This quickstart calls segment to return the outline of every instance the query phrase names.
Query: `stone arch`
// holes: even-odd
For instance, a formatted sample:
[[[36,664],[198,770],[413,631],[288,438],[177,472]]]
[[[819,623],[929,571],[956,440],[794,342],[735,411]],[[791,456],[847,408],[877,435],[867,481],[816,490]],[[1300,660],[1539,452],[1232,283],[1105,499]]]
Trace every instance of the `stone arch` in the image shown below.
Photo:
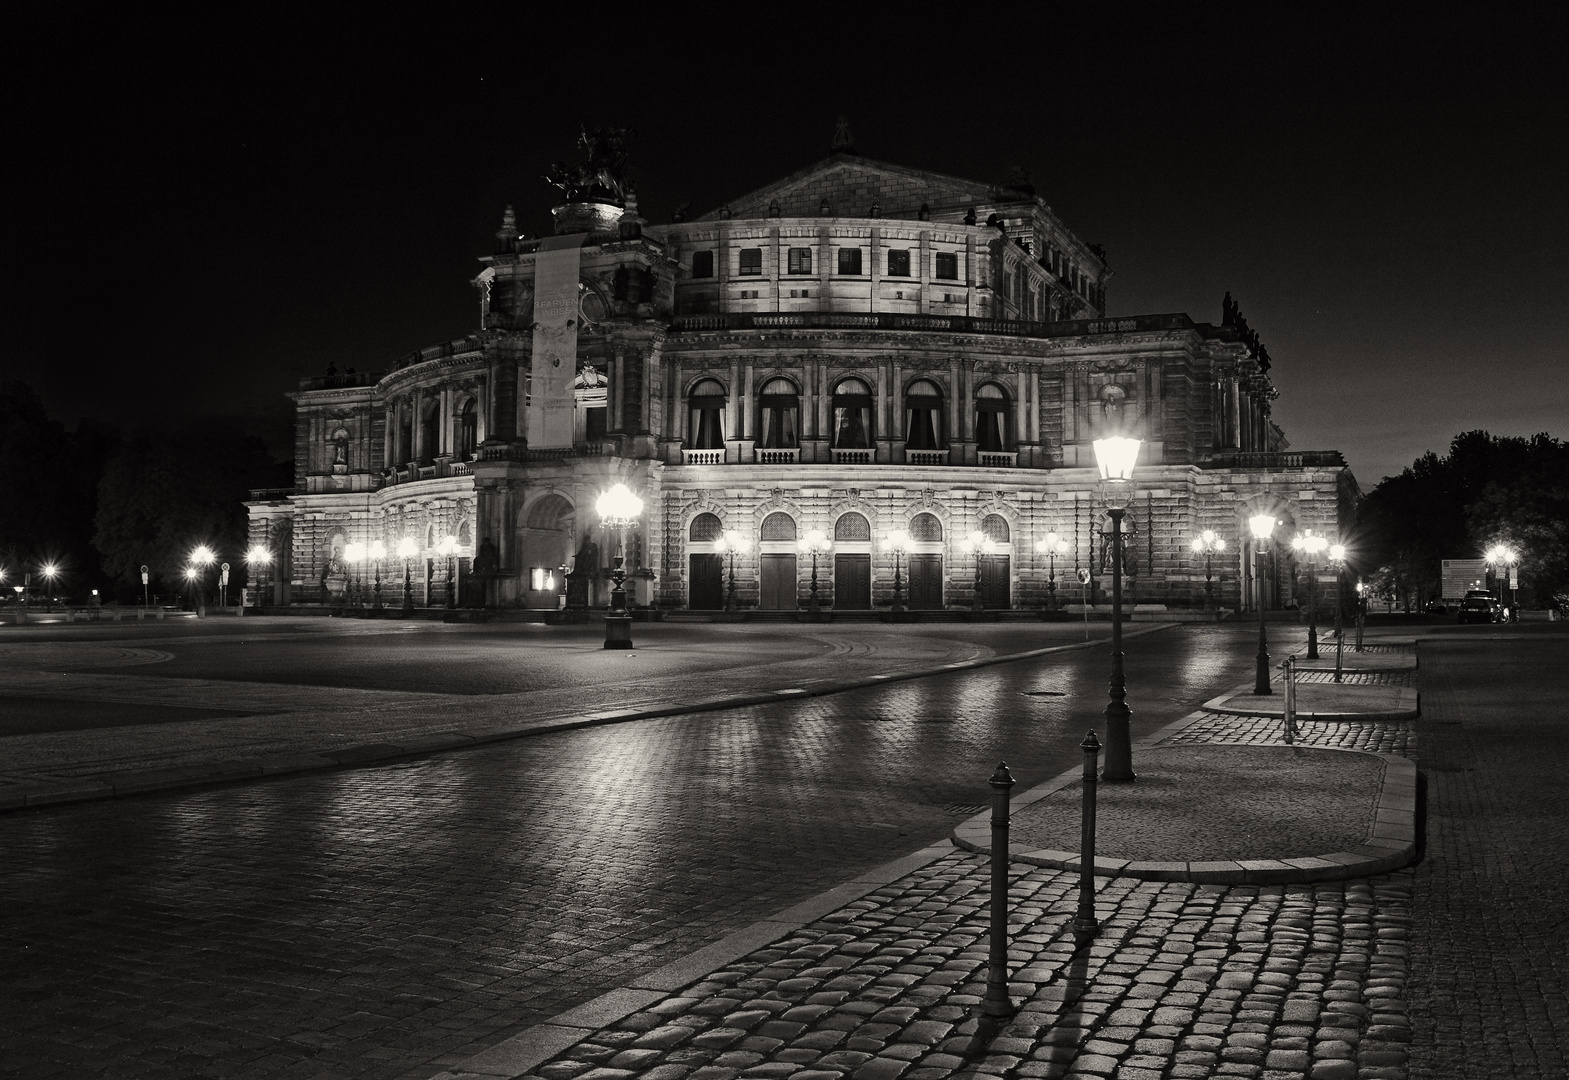
[[[1012,544],[1012,530],[1008,520],[1004,515],[994,512],[985,514],[980,524],[980,531],[992,542],[1002,544]]]
[[[520,510],[518,536],[519,567],[522,571],[527,607],[549,609],[558,606],[557,596],[565,584],[560,569],[571,564],[576,553],[577,525],[576,507],[568,497],[558,491],[546,491],[531,500]]]
[[[795,541],[798,537],[798,526],[795,518],[789,513],[782,511],[773,511],[763,518],[759,531],[759,540],[764,541]]]
[[[723,533],[723,523],[718,514],[708,511],[702,511],[695,514],[688,523],[688,541],[696,543],[711,543]]]
[[[834,541],[869,542],[871,538],[871,522],[865,514],[858,510],[848,510],[836,517],[833,529]]]
[[[945,534],[944,525],[940,518],[929,510],[922,509],[910,517],[908,531],[912,539],[919,543],[935,542],[942,543]]]

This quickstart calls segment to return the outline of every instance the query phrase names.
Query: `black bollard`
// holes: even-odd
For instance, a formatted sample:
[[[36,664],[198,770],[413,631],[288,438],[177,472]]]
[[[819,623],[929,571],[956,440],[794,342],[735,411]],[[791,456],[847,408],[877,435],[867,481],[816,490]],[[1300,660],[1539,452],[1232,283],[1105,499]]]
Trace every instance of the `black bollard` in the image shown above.
[[[1082,821],[1081,834],[1079,903],[1073,926],[1077,934],[1093,934],[1098,928],[1094,898],[1094,874],[1097,782],[1097,761],[1101,746],[1094,731],[1090,730],[1081,743],[1084,754],[1082,781]]]
[[[1008,947],[1007,924],[1010,800],[1010,789],[1015,783],[1005,763],[1001,761],[989,781],[994,793],[991,824],[991,933],[987,990],[980,1009],[983,1014],[992,1017],[1012,1016],[1014,1010],[1008,991],[1007,951]]]

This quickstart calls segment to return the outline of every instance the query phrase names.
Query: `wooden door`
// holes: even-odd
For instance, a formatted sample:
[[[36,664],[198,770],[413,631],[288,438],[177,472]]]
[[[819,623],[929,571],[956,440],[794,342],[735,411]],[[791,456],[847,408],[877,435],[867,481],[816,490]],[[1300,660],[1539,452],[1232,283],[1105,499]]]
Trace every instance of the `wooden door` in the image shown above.
[[[797,606],[797,556],[793,554],[762,554],[761,558],[760,593],[759,608],[763,610],[794,610]]]
[[[724,607],[723,556],[717,553],[689,554],[689,610],[719,610]]]
[[[943,606],[943,557],[938,554],[911,554],[908,559],[909,595],[909,605],[912,610],[940,610]]]
[[[835,609],[860,610],[871,610],[871,567],[869,554],[836,554],[834,560],[834,605]]]
[[[980,593],[982,605],[989,610],[1002,610],[1010,607],[1010,567],[1011,557],[1006,555],[984,555],[979,558]]]

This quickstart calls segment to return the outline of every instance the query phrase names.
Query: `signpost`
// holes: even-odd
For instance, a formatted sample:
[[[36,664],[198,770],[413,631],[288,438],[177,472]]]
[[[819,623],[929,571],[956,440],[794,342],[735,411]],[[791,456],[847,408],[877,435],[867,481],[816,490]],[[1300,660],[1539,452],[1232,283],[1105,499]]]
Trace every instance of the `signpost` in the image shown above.
[[[1085,628],[1085,641],[1090,639],[1088,612],[1089,614],[1088,590],[1091,580],[1091,573],[1089,569],[1080,567],[1077,572],[1081,585],[1081,596]]]
[[[226,610],[226,589],[229,576],[230,564],[224,561],[221,565],[220,580],[220,610]]]
[[[1464,598],[1466,591],[1474,589],[1483,590],[1487,589],[1486,559],[1441,559],[1441,594],[1443,599],[1459,601]]]
[[[143,564],[140,568],[141,581],[144,588],[144,609],[150,606],[148,594],[149,574],[149,569],[147,565]]]

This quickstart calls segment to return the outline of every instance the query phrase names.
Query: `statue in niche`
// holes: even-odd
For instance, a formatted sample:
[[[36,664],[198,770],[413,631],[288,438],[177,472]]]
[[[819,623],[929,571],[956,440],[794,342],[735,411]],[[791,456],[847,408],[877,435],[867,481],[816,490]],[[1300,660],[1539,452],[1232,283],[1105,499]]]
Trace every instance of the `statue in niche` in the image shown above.
[[[586,537],[574,559],[573,569],[566,575],[567,608],[585,610],[589,607],[590,591],[590,581],[600,578],[599,551],[597,544]]]
[[[500,565],[499,550],[493,539],[486,537],[481,540],[480,545],[473,562],[473,571],[475,575],[494,575],[499,572]]]
[[[1102,432],[1114,434],[1127,434],[1124,426],[1126,407],[1126,392],[1122,387],[1109,382],[1099,393],[1099,427]]]

